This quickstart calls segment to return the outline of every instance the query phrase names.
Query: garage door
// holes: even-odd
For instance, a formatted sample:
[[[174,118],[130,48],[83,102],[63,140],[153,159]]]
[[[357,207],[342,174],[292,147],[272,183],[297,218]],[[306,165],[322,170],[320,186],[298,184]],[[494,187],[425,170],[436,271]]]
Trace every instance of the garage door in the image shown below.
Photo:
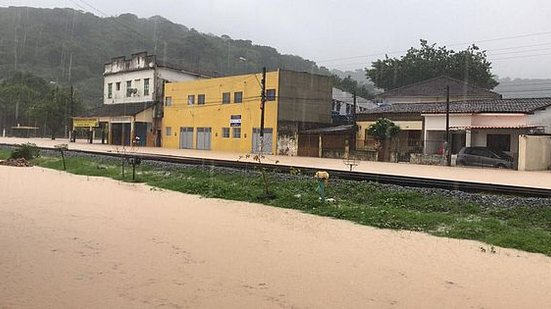
[[[273,129],[269,128],[265,128],[264,131],[264,142],[263,153],[266,154],[272,154],[272,151]],[[260,129],[258,128],[254,128],[253,131],[252,148],[252,152],[255,153],[260,153]]]
[[[197,149],[204,150],[210,150],[211,148],[211,128],[197,128]]]
[[[192,149],[193,147],[193,128],[191,127],[181,127],[180,130],[180,148],[183,149]]]

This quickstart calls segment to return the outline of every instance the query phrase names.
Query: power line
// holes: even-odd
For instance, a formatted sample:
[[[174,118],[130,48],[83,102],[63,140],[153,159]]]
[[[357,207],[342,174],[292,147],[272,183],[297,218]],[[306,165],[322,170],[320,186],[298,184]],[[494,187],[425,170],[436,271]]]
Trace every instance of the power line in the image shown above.
[[[524,34],[495,38],[479,40],[468,43],[459,43],[445,44],[443,45],[448,47],[469,45],[473,44],[491,42],[504,40],[508,40],[533,36],[550,35],[551,31],[546,31],[548,32],[543,32]],[[316,61],[316,63],[323,63],[336,61],[343,60],[374,57],[377,56],[382,56],[390,54],[401,53],[407,52],[409,50],[402,50],[400,51],[395,51],[382,53],[378,53],[365,55],[360,55],[356,56],[339,58],[327,59]]]
[[[69,1],[86,11],[90,11],[75,1],[78,1],[84,4],[104,17],[108,18],[112,18],[113,21],[118,24],[122,26],[132,33],[144,43],[151,43],[143,38],[143,34],[138,32],[132,27],[123,23],[119,20],[113,15],[107,13],[95,7],[86,1],[82,0],[67,0]]]
[[[547,56],[551,55],[551,53],[547,53],[543,54],[539,54],[529,55],[525,55],[513,57],[506,57],[502,58],[492,59],[492,61],[497,61],[509,59],[527,58],[532,57]]]

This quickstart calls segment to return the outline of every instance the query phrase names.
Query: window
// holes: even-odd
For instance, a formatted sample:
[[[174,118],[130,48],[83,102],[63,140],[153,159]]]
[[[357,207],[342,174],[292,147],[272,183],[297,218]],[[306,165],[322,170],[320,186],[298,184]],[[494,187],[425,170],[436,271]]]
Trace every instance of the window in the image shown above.
[[[112,88],[113,84],[112,83],[108,83],[108,98],[112,98],[112,94],[113,88],[112,90],[113,86]]]
[[[126,84],[127,93],[126,94],[127,97],[131,97],[132,89],[132,81],[127,81]]]
[[[149,79],[147,78],[148,79],[144,79],[144,96],[148,96],[149,94]]]
[[[493,150],[504,151],[510,151],[511,139],[511,135],[507,134],[488,134],[487,137],[487,147]]]
[[[172,132],[171,127],[166,127],[165,130],[165,135],[168,136],[172,136]]]
[[[230,136],[230,128],[229,128],[225,127],[227,128],[222,128],[222,137],[225,138],[229,138]]]
[[[205,95],[203,94],[199,94],[197,97],[198,104],[200,105],[204,105],[205,103]]]
[[[116,91],[120,91],[121,87],[121,83],[119,82],[117,82],[116,85]]]
[[[233,134],[233,138],[241,138],[241,128],[237,127],[233,127],[235,128],[232,128]]]
[[[229,104],[231,99],[231,93],[229,92],[224,92],[222,95],[222,103],[225,104]]]
[[[243,98],[243,93],[241,92],[234,92],[234,103],[241,103]]]
[[[406,132],[408,132],[408,146],[420,146],[421,144],[421,136],[422,131],[418,130],[411,130]]]
[[[165,106],[172,106],[172,97],[167,96],[166,98],[165,96]]]
[[[274,89],[267,89],[266,92],[266,97],[267,101],[274,101],[276,98],[276,90]]]
[[[195,103],[195,95],[188,95],[188,105],[194,105]]]

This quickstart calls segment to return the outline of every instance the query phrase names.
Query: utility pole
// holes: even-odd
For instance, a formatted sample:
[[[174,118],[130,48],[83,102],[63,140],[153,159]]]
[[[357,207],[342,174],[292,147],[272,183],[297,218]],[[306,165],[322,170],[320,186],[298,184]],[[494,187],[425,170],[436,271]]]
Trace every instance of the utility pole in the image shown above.
[[[449,117],[450,115],[450,100],[449,95],[450,97],[450,92],[449,85],[447,85],[446,88],[446,144],[445,151],[447,166],[451,166],[451,156],[450,137]]]
[[[356,93],[354,90],[353,97],[353,110],[352,114],[353,130],[352,146],[351,147],[352,150],[356,150],[356,145],[357,125],[357,98]]]
[[[266,93],[266,67],[263,67],[261,85],[261,103],[260,107],[261,111],[260,132],[260,154],[262,154],[264,149],[264,123],[265,115]]]
[[[69,128],[69,140],[72,141],[73,141],[74,137],[73,119],[74,113],[74,89],[72,84],[71,83],[70,90],[70,95],[69,114],[69,122],[68,120]]]

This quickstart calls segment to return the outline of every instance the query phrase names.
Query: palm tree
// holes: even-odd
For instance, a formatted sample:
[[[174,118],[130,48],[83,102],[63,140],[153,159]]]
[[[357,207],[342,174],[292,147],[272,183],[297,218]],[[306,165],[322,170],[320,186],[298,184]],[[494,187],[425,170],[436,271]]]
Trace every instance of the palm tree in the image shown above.
[[[379,118],[374,124],[370,125],[367,131],[368,135],[372,136],[375,140],[377,144],[376,146],[378,153],[378,161],[386,161],[386,154],[388,146],[388,141],[400,133],[400,127],[394,124],[391,120],[384,118]]]

